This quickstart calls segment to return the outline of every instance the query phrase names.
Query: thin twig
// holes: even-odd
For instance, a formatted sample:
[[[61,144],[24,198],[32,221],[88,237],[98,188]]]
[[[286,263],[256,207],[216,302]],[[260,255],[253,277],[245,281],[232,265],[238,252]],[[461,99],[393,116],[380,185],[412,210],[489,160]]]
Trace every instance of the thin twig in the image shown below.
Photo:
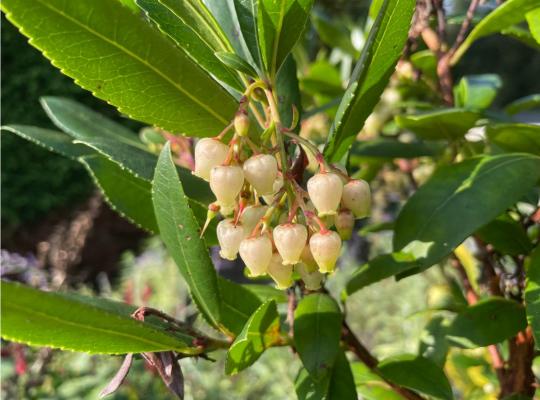
[[[463,21],[455,41],[448,53],[449,59],[451,59],[457,50],[465,40],[469,29],[472,23],[474,16],[476,10],[480,3],[480,0],[472,0],[466,13],[465,19]]]

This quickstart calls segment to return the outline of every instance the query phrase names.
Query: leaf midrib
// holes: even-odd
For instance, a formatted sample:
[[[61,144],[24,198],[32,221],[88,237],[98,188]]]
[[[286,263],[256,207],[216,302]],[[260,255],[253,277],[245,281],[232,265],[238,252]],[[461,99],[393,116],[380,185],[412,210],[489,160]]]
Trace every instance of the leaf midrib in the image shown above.
[[[227,120],[215,112],[205,104],[201,102],[182,87],[160,71],[134,53],[123,46],[111,40],[105,36],[85,25],[76,19],[63,12],[63,11],[45,3],[41,0],[35,0],[40,3],[41,3],[43,7],[47,8],[97,37],[124,52],[143,65],[153,71],[163,79],[181,92],[192,101],[201,107],[221,122],[225,124],[228,122]]]
[[[12,303],[4,304],[4,307],[17,309],[23,312],[40,316],[43,318],[58,321],[63,324],[68,325],[87,330],[128,338],[132,340],[153,345],[166,350],[170,347],[168,346],[164,347],[162,343],[157,342],[138,336],[127,333],[111,330],[104,328],[100,328],[93,326],[65,320],[59,317],[48,314],[29,308],[16,305]],[[151,330],[159,334],[164,334],[146,326],[141,328]],[[112,317],[122,318],[120,316],[116,316],[105,311],[100,310]]]

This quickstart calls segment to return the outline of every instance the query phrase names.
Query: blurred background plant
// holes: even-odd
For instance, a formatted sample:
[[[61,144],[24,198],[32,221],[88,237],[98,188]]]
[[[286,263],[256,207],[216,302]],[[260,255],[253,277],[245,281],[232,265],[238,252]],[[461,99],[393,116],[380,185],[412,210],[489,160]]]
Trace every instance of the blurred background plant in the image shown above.
[[[2,134],[2,275],[41,288],[71,287],[83,293],[97,292],[106,297],[157,308],[181,319],[189,318],[194,312],[186,287],[173,263],[158,240],[124,222],[93,192],[91,179],[79,164],[51,153],[11,134]],[[461,292],[455,290],[455,276],[444,273],[442,268],[434,268],[413,278],[397,281],[387,279],[365,288],[347,300],[347,313],[354,316],[350,326],[378,358],[405,353],[434,354],[438,340],[434,315],[467,304]],[[323,141],[371,25],[369,1],[319,1],[312,15],[313,27],[293,53],[299,68],[305,116],[300,134],[317,142]],[[3,398],[94,399],[121,364],[121,359],[44,349],[38,350],[13,343],[3,342],[1,374]],[[392,238],[388,226],[412,191],[429,176],[436,165],[430,156],[393,162],[370,156],[359,146],[352,152],[351,163],[358,170],[357,176],[371,181],[375,207],[368,226],[362,220],[341,264],[341,272],[330,279],[327,288],[338,297],[355,268],[375,256],[390,252]],[[2,16],[2,98],[2,121],[47,127],[52,125],[37,103],[42,95],[57,95],[72,98],[134,129],[143,127],[120,116],[115,110],[76,86],[47,62]],[[290,398],[299,362],[286,348],[275,348],[266,352],[253,368],[233,377],[223,377],[224,354],[216,353],[216,361],[186,359],[181,362],[186,381],[186,397],[197,399],[281,399]],[[497,89],[488,110],[496,115],[512,101],[530,94],[540,93],[540,54],[537,46],[513,31],[478,39],[453,72],[456,84],[464,76],[490,74]],[[362,139],[410,138],[396,123],[394,116],[415,110],[430,109],[443,103],[434,89],[437,85],[435,58],[423,39],[409,59],[401,62],[382,98],[360,135]],[[498,384],[485,349],[464,350],[453,348],[446,356],[446,371],[454,384],[456,398],[485,400],[497,398]],[[117,399],[171,398],[167,390],[139,358],[126,382],[113,397]],[[394,399],[386,386],[356,361],[353,370],[359,393],[364,399]],[[469,4],[465,0],[445,1],[449,34],[456,34]],[[222,272],[241,281],[242,273],[235,263],[221,263]],[[524,121],[540,122],[540,115],[537,109],[518,116]],[[64,244],[70,237],[75,244],[69,249],[73,254],[66,265]],[[479,8],[478,17],[490,11],[496,3],[487,1]],[[425,148],[429,152],[442,152],[443,148],[436,143]],[[160,140],[147,142],[157,153]],[[534,362],[537,379],[540,372],[538,357]],[[141,135],[150,139],[152,133],[147,130]]]

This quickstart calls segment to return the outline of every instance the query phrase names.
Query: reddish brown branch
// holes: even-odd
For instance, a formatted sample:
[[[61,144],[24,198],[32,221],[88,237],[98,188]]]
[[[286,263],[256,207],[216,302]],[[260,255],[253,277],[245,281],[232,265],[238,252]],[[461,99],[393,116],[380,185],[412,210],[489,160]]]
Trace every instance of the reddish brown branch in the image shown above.
[[[342,336],[344,341],[347,345],[348,349],[354,354],[373,372],[383,379],[394,391],[409,400],[423,400],[423,397],[419,395],[415,392],[406,388],[404,388],[389,381],[384,378],[377,369],[377,366],[379,362],[360,341],[355,335],[344,320],[343,327],[343,332]]]

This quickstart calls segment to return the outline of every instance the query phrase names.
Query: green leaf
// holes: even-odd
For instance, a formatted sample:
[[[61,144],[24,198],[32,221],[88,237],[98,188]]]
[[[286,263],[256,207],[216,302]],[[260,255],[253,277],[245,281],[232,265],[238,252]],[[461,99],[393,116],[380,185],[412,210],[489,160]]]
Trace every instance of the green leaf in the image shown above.
[[[425,269],[438,262],[450,253],[467,237],[499,215],[516,202],[532,188],[540,177],[540,158],[526,154],[507,154],[503,155],[472,158],[457,164],[440,167],[424,185],[410,198],[401,211],[396,222],[394,240],[394,250],[412,253]],[[504,183],[505,191],[499,190]]]
[[[221,62],[215,53],[221,51],[232,51],[232,47],[225,35],[212,15],[201,0],[185,0],[181,1],[163,0],[136,0],[139,7],[144,10],[149,19],[153,21],[161,31],[171,38],[173,42],[203,68],[221,81],[241,91],[244,89],[240,77]]]
[[[275,343],[280,340],[279,323],[279,317],[275,301],[271,300],[262,304],[251,316],[244,327],[242,331],[236,338],[227,352],[227,356],[225,368],[227,374],[233,375],[252,365],[261,356],[264,351]]]
[[[421,157],[433,157],[440,153],[443,149],[444,145],[438,143],[430,142],[426,143],[422,142],[413,142],[407,143],[392,139],[383,139],[385,138],[356,142],[352,147],[350,155],[351,163],[356,163],[365,158],[380,158],[389,159],[400,158],[411,159]]]
[[[238,35],[242,38],[245,51],[249,56],[248,60],[249,60],[257,67],[259,71],[263,71],[263,64],[261,60],[261,56],[258,42],[257,31],[258,0],[231,0],[234,4],[234,8],[238,21],[239,30]]]
[[[540,94],[531,94],[533,95],[526,96],[518,99],[509,104],[505,108],[506,112],[511,115],[517,114],[527,110],[540,107]]]
[[[477,231],[478,237],[483,241],[492,245],[494,249],[502,254],[515,256],[528,254],[532,248],[532,244],[525,230],[520,223],[512,219],[506,213],[481,228]]]
[[[283,303],[287,303],[288,299],[285,291],[277,289],[273,286],[262,284],[254,284],[250,283],[242,285],[244,288],[248,290],[256,296],[261,302],[265,302],[269,300],[274,300],[277,304]]]
[[[430,360],[420,356],[410,355],[400,355],[383,360],[379,363],[378,368],[383,377],[393,383],[410,389],[415,390],[438,399],[453,399],[452,389],[449,382],[442,369],[436,364]]]
[[[304,297],[299,303],[295,311],[294,326],[294,333],[295,345],[303,364],[306,369],[315,380],[319,380],[326,376],[331,369],[338,354],[339,350],[339,342],[341,334],[342,315],[338,305],[332,298],[327,295],[319,293],[315,293]]]
[[[191,294],[200,311],[210,324],[216,327],[221,327],[220,294],[216,273],[204,241],[199,238],[200,228],[194,217],[189,205],[170,153],[170,144],[168,143],[164,146],[158,161],[152,186],[152,194],[156,218],[161,238],[178,267],[190,289]]]
[[[311,17],[312,23],[320,38],[324,43],[332,47],[337,47],[354,57],[358,56],[358,52],[354,47],[351,38],[351,32],[343,20],[339,20],[336,15],[333,15],[331,19],[324,15],[325,14],[315,12]]]
[[[192,136],[207,136],[214,135],[226,126],[236,111],[237,101],[194,62],[140,17],[116,1],[103,0],[83,1],[43,0],[4,0],[1,5],[10,21],[20,28],[23,33],[31,39],[31,44],[38,48],[59,68],[84,88],[91,91],[98,97],[118,107],[120,111],[135,119],[158,126],[169,131],[182,133]]]
[[[359,397],[356,392],[355,383],[350,364],[344,352],[340,350],[337,356],[330,375],[324,379],[318,381],[313,378],[305,368],[301,368],[295,380],[295,390],[299,400],[355,400]]]
[[[534,50],[540,50],[540,45],[534,38],[529,30],[525,28],[520,25],[515,25],[513,26],[507,27],[500,31],[501,34],[512,38],[519,41]]]
[[[221,299],[221,312],[222,324],[231,332],[235,335],[239,335],[246,323],[252,315],[262,303],[261,299],[252,292],[244,285],[240,285],[218,276],[218,283]]]
[[[22,138],[46,149],[72,159],[77,160],[79,157],[95,153],[93,150],[81,144],[77,144],[73,143],[73,139],[65,133],[37,127],[21,125],[7,125],[0,128],[5,131],[11,132]]]
[[[396,64],[401,55],[407,36],[415,6],[415,0],[384,0],[367,40],[359,60],[353,72],[347,89],[340,104],[325,147],[324,155],[332,161],[339,161],[347,152],[364,123],[377,103],[393,72]]]
[[[356,270],[347,283],[345,290],[346,294],[350,295],[363,288],[371,284],[395,275],[409,270],[418,266],[419,264],[412,255],[405,253],[394,253],[390,254],[385,254],[377,256]]]
[[[103,307],[107,301],[102,299],[98,302],[86,302],[82,296],[76,297],[58,293],[40,291],[20,284],[1,281],[2,338],[19,342],[35,346],[44,346],[84,352],[113,354],[151,352],[173,350],[191,355],[198,352],[191,345],[192,337],[183,334],[183,340],[164,329],[158,329],[155,325],[134,320],[130,315],[114,305]]]
[[[528,322],[532,329],[536,344],[536,348],[540,349],[540,246],[537,246],[528,259],[526,271],[527,277],[524,295],[526,307],[526,313]]]
[[[276,77],[276,91],[278,103],[278,109],[283,125],[289,128],[293,121],[293,105],[301,117],[302,111],[301,98],[300,94],[299,83],[297,76],[297,70],[296,63],[291,54],[285,60]],[[295,130],[299,130],[300,124],[295,127]]]
[[[531,11],[526,14],[526,19],[530,30],[532,35],[538,44],[540,44],[540,8],[538,8]]]
[[[84,164],[100,189],[103,193],[105,198],[112,208],[138,226],[151,232],[158,232],[157,224],[154,213],[151,195],[151,186],[150,182],[141,179],[123,170],[116,164],[105,157],[97,155],[82,157],[80,161]]]
[[[524,307],[515,301],[497,297],[492,297],[480,301],[474,305],[468,307],[456,315],[454,319],[448,327],[447,336],[448,340],[456,346],[468,348],[482,347],[501,342],[508,338],[512,337],[520,331],[526,328],[527,324],[526,316]]]
[[[420,137],[427,140],[441,140],[439,139],[453,140],[458,139],[464,136],[470,128],[474,127],[475,123],[481,116],[477,112],[456,108],[451,108],[425,112],[413,115],[400,115],[396,116],[395,120],[398,126],[404,129],[410,130]]]
[[[305,28],[313,2],[313,0],[259,0],[258,4],[257,27],[257,35],[263,63],[267,71],[271,77],[275,76],[280,67],[299,39]]]
[[[540,155],[540,126],[520,123],[500,123],[498,124],[490,124],[486,126],[486,133],[489,141],[506,151],[513,152],[525,152]]]
[[[485,74],[481,75],[472,75],[463,77],[459,82],[454,89],[455,107],[463,107],[467,109],[482,110],[487,109],[493,102],[499,90],[502,86],[502,82],[499,76],[494,74]]]
[[[509,0],[503,3],[490,13],[477,24],[454,54],[451,60],[451,64],[455,65],[475,40],[500,31],[505,28],[521,22],[525,17],[526,13],[536,8],[540,7],[540,0]]]
[[[75,138],[83,141],[102,138],[107,139],[112,139],[141,149],[147,151],[147,147],[143,144],[138,136],[130,130],[83,105],[75,101],[66,98],[58,97],[48,97],[40,97],[40,103],[50,119],[58,128]]]
[[[258,76],[256,72],[251,65],[244,60],[239,56],[234,53],[226,52],[216,52],[215,54],[218,59],[224,64],[231,68],[247,75],[251,77],[256,77]]]
[[[440,367],[443,368],[446,361],[446,358],[449,350],[449,346],[446,337],[448,321],[444,317],[437,315],[431,319],[425,327],[420,337],[419,354],[423,357],[432,361]]]

